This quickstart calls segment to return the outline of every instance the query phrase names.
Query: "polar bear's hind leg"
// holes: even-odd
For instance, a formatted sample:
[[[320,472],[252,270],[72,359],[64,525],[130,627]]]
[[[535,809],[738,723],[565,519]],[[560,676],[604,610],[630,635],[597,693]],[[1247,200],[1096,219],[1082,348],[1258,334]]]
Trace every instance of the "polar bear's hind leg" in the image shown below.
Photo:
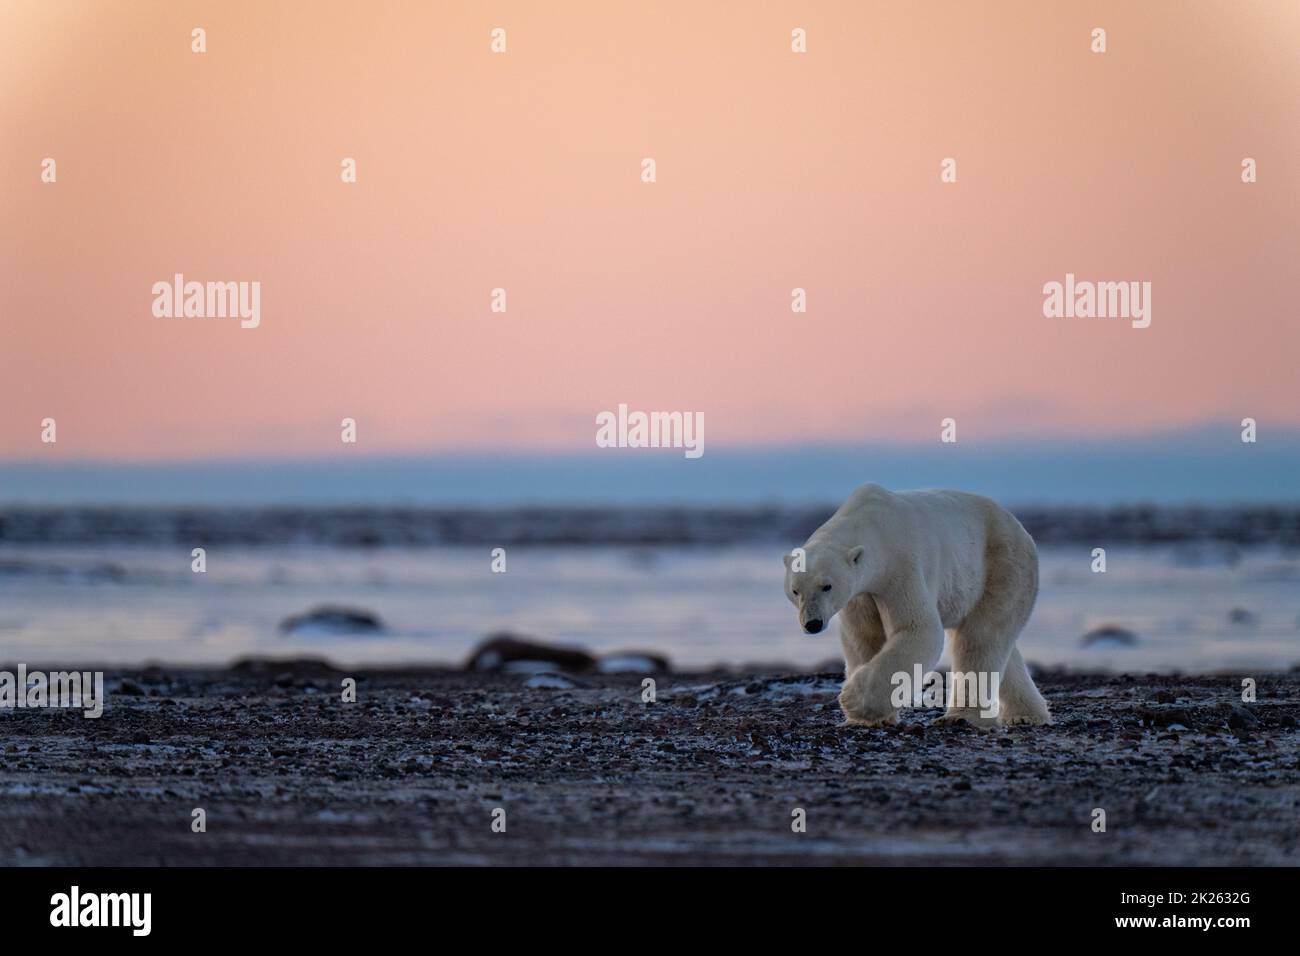
[[[1003,672],[1015,639],[1015,631],[1008,632],[996,623],[996,617],[978,606],[955,632],[952,639],[952,664],[950,678],[954,691],[962,693],[962,698],[950,700],[947,710],[935,723],[965,722],[981,729],[989,730],[998,726],[1003,697],[1002,688]],[[998,714],[987,715],[979,699],[970,700],[969,690],[977,690],[981,693],[991,688],[990,677],[994,673],[999,674]],[[975,688],[960,680],[957,675],[975,675]]]
[[[1003,672],[1000,688],[1000,720],[1003,725],[1014,725],[1018,724],[1039,725],[1051,723],[1047,704],[1032,680],[1018,649],[1013,646],[1011,656]]]
[[[979,706],[950,707],[941,720],[946,721],[963,720],[987,730],[999,724],[1040,724],[1049,722],[1047,706],[1031,679],[1015,644],[1033,609],[1038,587],[1037,553],[1031,538],[1018,525],[1009,542],[991,550],[984,593],[975,607],[957,629],[952,642],[953,671],[965,674],[987,675],[996,672],[999,676],[999,712],[996,718],[984,717]]]

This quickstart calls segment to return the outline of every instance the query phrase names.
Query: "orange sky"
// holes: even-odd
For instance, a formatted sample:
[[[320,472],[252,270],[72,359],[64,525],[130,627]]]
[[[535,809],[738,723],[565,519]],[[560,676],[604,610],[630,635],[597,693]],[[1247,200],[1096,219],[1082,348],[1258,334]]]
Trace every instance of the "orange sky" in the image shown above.
[[[357,418],[363,452],[593,447],[595,413],[618,406],[705,412],[710,446],[810,440],[937,440],[940,417],[956,417],[963,441],[1019,435],[1125,434],[1218,419],[1300,424],[1296,395],[1297,309],[1291,287],[1300,257],[1300,2],[1009,3],[711,3],[79,3],[8,0],[0,8],[0,457],[128,458],[337,453],[341,417]],[[1042,286],[1069,271],[1085,279],[1151,281],[1154,321],[1143,331],[1122,320],[1044,319]],[[220,320],[154,318],[150,287],[180,271],[192,279],[261,282],[261,328]],[[40,420],[58,419],[58,446],[39,444]],[[790,289],[807,288],[809,313],[791,314]],[[508,29],[508,53],[489,52],[492,27]],[[789,52],[793,27],[808,29],[808,54]],[[342,157],[357,158],[359,183],[340,182]],[[1092,27],[1107,28],[1108,53],[1089,51]],[[945,156],[958,159],[958,183],[938,181]],[[508,289],[508,313],[488,311],[495,286]],[[658,183],[639,182],[641,158],[656,159]],[[1259,183],[1240,182],[1240,161],[1257,159]],[[190,52],[192,27],[207,29],[208,53]],[[57,159],[58,183],[40,182],[42,158]]]

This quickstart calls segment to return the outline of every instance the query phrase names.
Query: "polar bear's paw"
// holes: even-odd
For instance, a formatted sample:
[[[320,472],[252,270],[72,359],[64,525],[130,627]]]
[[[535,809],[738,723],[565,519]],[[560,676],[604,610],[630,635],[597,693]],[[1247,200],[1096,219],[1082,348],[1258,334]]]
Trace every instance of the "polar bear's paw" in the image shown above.
[[[898,711],[884,702],[884,706],[874,700],[863,688],[865,667],[860,669],[845,682],[837,699],[846,718],[846,724],[855,726],[878,727],[898,723]]]
[[[978,709],[968,708],[951,708],[932,722],[932,726],[941,726],[968,725],[980,730],[989,731],[996,729],[999,725],[997,717],[984,717]]]
[[[1029,726],[1048,725],[1053,723],[1049,713],[1044,712],[1042,714],[1027,712],[1012,714],[1004,714],[1000,720],[1001,726]]]
[[[884,727],[898,723],[898,712],[894,711],[881,715],[862,715],[850,713],[846,711],[844,723],[840,726],[871,727],[875,728]]]

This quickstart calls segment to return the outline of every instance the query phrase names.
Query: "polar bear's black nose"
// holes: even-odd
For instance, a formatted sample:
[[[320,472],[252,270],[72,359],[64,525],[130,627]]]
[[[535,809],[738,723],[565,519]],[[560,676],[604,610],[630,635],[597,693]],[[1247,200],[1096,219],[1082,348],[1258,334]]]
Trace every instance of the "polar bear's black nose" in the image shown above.
[[[806,621],[804,625],[805,631],[810,634],[815,634],[820,632],[823,627],[823,622],[819,619],[811,619],[813,620]]]

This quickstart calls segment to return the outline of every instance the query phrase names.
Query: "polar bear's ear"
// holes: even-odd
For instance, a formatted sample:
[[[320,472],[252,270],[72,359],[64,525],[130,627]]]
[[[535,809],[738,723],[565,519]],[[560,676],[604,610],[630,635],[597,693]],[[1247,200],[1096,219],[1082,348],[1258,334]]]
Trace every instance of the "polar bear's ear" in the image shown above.
[[[789,569],[793,560],[793,555],[789,553],[783,554],[783,563],[787,569]]]
[[[848,550],[847,555],[848,563],[855,566],[859,564],[864,553],[864,549],[861,545]]]

